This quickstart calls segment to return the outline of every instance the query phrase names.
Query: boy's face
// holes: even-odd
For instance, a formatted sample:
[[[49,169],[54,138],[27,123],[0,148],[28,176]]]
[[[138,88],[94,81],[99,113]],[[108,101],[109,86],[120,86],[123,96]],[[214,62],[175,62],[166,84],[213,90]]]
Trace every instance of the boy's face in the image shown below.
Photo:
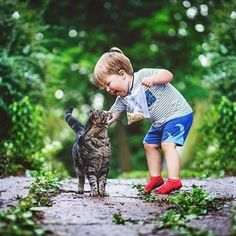
[[[121,96],[122,97],[127,96],[130,87],[130,83],[132,76],[131,76],[124,72],[120,75],[110,75],[106,77],[106,81],[105,88],[107,92],[113,95]]]

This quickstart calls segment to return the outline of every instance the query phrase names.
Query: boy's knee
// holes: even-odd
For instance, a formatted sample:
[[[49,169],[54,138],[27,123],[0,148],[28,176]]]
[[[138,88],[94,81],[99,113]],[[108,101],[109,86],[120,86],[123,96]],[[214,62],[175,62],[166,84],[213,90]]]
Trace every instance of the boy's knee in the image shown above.
[[[176,148],[176,144],[174,143],[163,143],[162,142],[161,147],[164,152],[173,148]]]
[[[155,144],[149,144],[145,143],[144,146],[145,151],[150,151],[155,149],[159,149],[159,145]]]

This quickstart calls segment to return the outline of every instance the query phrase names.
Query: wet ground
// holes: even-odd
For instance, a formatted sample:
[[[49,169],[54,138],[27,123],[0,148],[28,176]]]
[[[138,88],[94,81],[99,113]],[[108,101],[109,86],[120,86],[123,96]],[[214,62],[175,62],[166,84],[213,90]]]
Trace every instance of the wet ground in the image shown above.
[[[61,193],[53,198],[53,205],[50,207],[41,207],[37,209],[44,212],[44,218],[42,222],[44,228],[53,232],[58,235],[73,236],[98,236],[107,235],[116,236],[151,235],[177,235],[172,231],[164,230],[153,233],[153,231],[158,214],[162,214],[169,206],[168,204],[150,203],[145,202],[139,199],[137,190],[131,187],[134,184],[144,184],[146,180],[108,180],[107,190],[111,196],[104,198],[95,198],[89,196],[89,187],[86,183],[84,196],[76,194],[77,186],[77,179],[70,179],[61,182]],[[193,184],[197,185],[217,197],[227,197],[232,196],[232,203],[236,206],[236,177],[230,177],[219,179],[206,179],[202,180],[194,179],[189,179],[183,180],[183,187],[181,191],[190,190]],[[210,213],[203,217],[189,222],[190,225],[199,229],[204,229],[212,232],[218,235],[230,235],[232,226],[231,214],[228,202],[220,211]],[[19,195],[23,196],[27,194],[27,186],[29,186],[32,180],[30,178],[12,177],[5,179],[0,179],[0,207],[3,208],[16,204],[16,196]],[[113,215],[120,213],[123,219],[131,221],[124,225],[120,225],[113,222]],[[161,197],[165,199],[166,195]]]
[[[28,195],[28,188],[32,182],[33,180],[33,178],[27,177],[10,177],[6,178],[0,179],[0,209],[6,209],[10,207],[15,206],[18,202],[17,197],[20,196],[24,197]]]

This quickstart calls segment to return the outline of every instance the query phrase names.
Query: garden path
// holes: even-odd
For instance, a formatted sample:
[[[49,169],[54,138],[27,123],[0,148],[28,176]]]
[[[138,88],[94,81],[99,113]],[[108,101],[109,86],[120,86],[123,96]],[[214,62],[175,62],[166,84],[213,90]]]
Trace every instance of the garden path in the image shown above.
[[[138,235],[175,235],[173,231],[163,230],[153,233],[155,219],[157,214],[161,214],[170,206],[165,202],[161,207],[159,203],[149,203],[145,202],[138,197],[138,193],[136,189],[132,188],[132,184],[144,184],[146,180],[142,179],[123,180],[113,179],[108,179],[107,190],[111,196],[104,198],[93,198],[89,196],[89,187],[87,182],[85,188],[85,194],[81,196],[76,193],[77,179],[69,179],[61,182],[60,187],[61,193],[53,198],[53,205],[50,207],[41,207],[37,208],[44,213],[44,218],[41,225],[46,229],[53,232],[57,235],[74,236],[81,236],[85,235],[90,236],[122,236],[127,235],[131,236]],[[232,202],[236,206],[236,177],[228,177],[217,179],[183,179],[183,190],[190,190],[193,184],[202,188],[216,197],[233,197]],[[190,221],[189,224],[199,229],[209,230],[218,235],[230,235],[232,223],[229,204],[226,204],[220,211],[210,213],[199,219]],[[11,177],[4,179],[0,179],[0,208],[4,208],[16,204],[16,195],[26,196],[27,192],[27,188],[33,180],[27,177]],[[120,213],[124,219],[132,221],[123,225],[112,222],[113,214]],[[162,198],[167,198],[163,194]]]

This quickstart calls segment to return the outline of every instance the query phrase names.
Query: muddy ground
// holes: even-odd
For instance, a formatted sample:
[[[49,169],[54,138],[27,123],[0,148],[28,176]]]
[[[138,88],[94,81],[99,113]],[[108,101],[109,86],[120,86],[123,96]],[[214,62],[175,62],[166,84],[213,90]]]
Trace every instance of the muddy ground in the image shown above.
[[[152,235],[178,235],[172,231],[163,230],[153,233],[155,225],[156,216],[163,213],[169,206],[167,203],[159,207],[159,203],[148,203],[141,200],[138,195],[138,191],[131,186],[134,184],[145,183],[144,179],[120,180],[108,179],[107,190],[111,196],[104,198],[95,198],[89,196],[89,187],[86,183],[85,190],[85,194],[81,196],[76,193],[77,187],[77,179],[69,179],[61,182],[60,187],[61,193],[53,198],[53,205],[50,207],[41,207],[37,209],[44,213],[44,218],[41,225],[46,229],[53,232],[58,235],[71,236],[109,236],[115,236]],[[232,202],[226,203],[222,209],[216,212],[212,212],[199,219],[190,221],[189,225],[199,229],[203,229],[212,232],[216,235],[224,236],[225,235],[231,235],[232,224],[231,213],[231,203],[236,204],[236,177],[230,177],[219,179],[206,179],[202,180],[196,179],[184,179],[183,182],[184,187],[180,191],[190,190],[193,184],[197,185],[217,197],[228,197],[232,196]],[[17,195],[22,196],[26,196],[28,192],[28,187],[31,183],[32,179],[28,177],[8,177],[10,178],[0,179],[0,208],[3,209],[17,204]],[[132,221],[123,225],[116,224],[112,220],[114,215],[120,213],[124,219]],[[161,196],[163,199],[167,196]]]

